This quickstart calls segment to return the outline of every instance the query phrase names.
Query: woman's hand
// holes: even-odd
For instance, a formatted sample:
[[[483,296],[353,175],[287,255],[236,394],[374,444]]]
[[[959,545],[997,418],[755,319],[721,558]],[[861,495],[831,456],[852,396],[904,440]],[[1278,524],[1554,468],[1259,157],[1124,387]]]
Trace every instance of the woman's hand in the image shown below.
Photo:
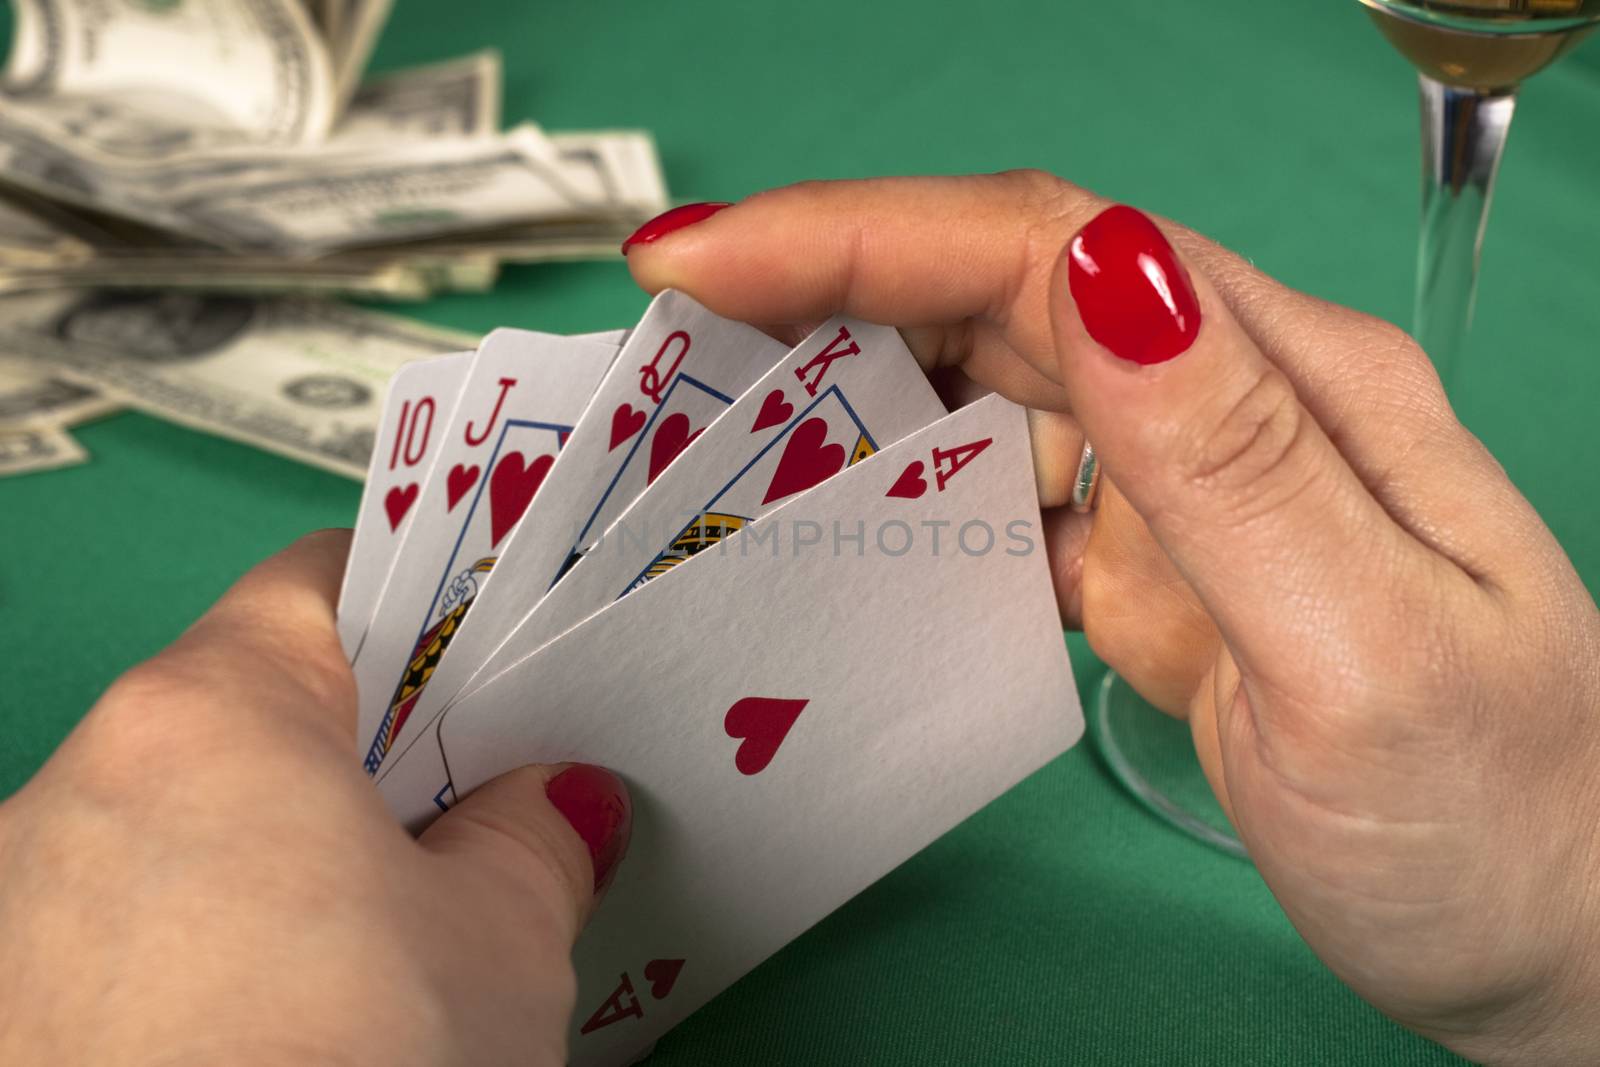
[[[586,766],[526,768],[491,782],[441,818],[416,842],[401,830],[359,768],[354,741],[354,683],[334,631],[334,606],[349,539],[344,531],[309,536],[248,574],[171,648],[119,679],[34,779],[0,810],[0,1064],[563,1063],[575,982],[569,958],[573,941],[627,843],[629,807],[621,782],[607,772]]]
[[[1358,992],[1399,1020],[1471,1057],[1507,1063],[1592,1062],[1600,1037],[1600,763],[1600,615],[1560,547],[1484,448],[1455,419],[1426,356],[1396,327],[1286,289],[1200,236],[1164,225],[1177,257],[1144,219],[1042,173],[1015,173],[983,177],[804,184],[763,194],[675,229],[665,219],[631,244],[628,265],[645,289],[681,288],[724,316],[777,326],[811,324],[839,311],[900,328],[928,368],[953,368],[1031,408],[1042,503],[1062,503],[1086,431],[1114,485],[1091,520],[1053,507],[1046,528],[1063,615],[1082,622],[1095,649],[1148,697],[1189,718],[1203,767],[1261,872],[1308,943]]]

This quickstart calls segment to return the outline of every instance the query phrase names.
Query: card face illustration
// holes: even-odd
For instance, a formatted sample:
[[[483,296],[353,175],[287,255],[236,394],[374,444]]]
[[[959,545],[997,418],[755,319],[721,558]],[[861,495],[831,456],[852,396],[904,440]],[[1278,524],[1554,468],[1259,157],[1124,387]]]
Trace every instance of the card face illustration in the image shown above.
[[[618,517],[604,536],[481,664],[475,678],[488,677],[513,657],[539,647],[601,607],[781,503],[946,413],[926,377],[894,329],[838,318],[823,325],[738,400],[682,458]]]
[[[428,732],[450,700],[520,656],[554,638],[590,614],[786,500],[945,413],[925,375],[894,329],[838,318],[825,324],[787,355],[740,398],[629,506],[585,556],[492,647],[457,661],[450,686],[430,687],[411,718],[411,734],[379,774],[380,792],[408,825],[436,811],[444,778],[436,745],[429,743]]]
[[[580,1002],[569,1033],[572,1064],[624,1065],[673,1025],[816,921],[1073,743],[1083,728],[1042,543],[1024,412],[996,396],[953,413],[771,512],[518,661],[454,703],[441,718],[436,739],[448,776],[445,803],[517,765],[573,761],[605,765],[623,776],[636,800],[630,853],[574,951]]]
[[[415,506],[454,409],[473,354],[465,352],[406,363],[392,377],[354,530],[349,559],[339,598],[338,631],[347,659],[355,660],[398,550],[415,515]]]
[[[539,504],[505,542],[495,568],[495,582],[477,591],[469,619],[465,614],[438,654],[415,662],[414,685],[406,689],[406,708],[373,752],[378,766],[411,743],[417,724],[430,723],[481,663],[562,575],[564,567],[642,491],[657,480],[743,390],[788,351],[784,346],[750,327],[717,317],[683,294],[668,291],[655,299],[594,393],[540,488]]]
[[[489,334],[472,360],[428,476],[420,484],[410,525],[396,552],[390,580],[383,589],[354,662],[358,694],[358,732],[369,773],[376,770],[421,689],[492,572],[502,547],[534,499],[574,424],[615,352],[605,343],[504,329]]]

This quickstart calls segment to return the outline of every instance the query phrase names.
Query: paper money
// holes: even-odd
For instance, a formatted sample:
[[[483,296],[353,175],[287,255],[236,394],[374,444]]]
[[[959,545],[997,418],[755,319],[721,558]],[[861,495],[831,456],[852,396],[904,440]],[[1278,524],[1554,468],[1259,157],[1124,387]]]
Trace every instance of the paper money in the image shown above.
[[[452,60],[402,70],[362,83],[330,135],[328,144],[338,148],[383,148],[407,140],[433,140],[493,136],[500,128],[502,79],[500,54],[492,50],[485,50]]]
[[[18,0],[12,47],[0,86],[0,296],[65,289],[148,288],[236,293],[309,293],[400,300],[492,286],[502,262],[614,257],[622,238],[669,203],[654,142],[644,130],[611,130],[547,133],[531,122],[501,132],[502,63],[493,49],[361,80],[392,3],[383,0]]]
[[[0,265],[26,265],[45,266],[80,261],[92,255],[91,245],[53,223],[50,218],[39,215],[8,199],[0,196]]]
[[[342,30],[346,4],[341,0],[302,0],[303,5],[317,30],[325,41],[335,39]]]
[[[336,39],[330,40],[330,47],[335,84],[336,100],[341,106],[349,100],[364,69],[392,7],[392,0],[350,0],[340,20],[341,28]]]
[[[4,82],[19,101],[49,98],[93,100],[100,106],[61,129],[79,152],[95,152],[110,161],[151,162],[193,152],[245,145],[297,144],[323,140],[335,115],[335,85],[331,61],[304,8],[295,0],[185,0],[175,3],[106,3],[95,0],[19,0],[15,4],[15,41]]]
[[[26,425],[8,426],[0,424],[0,478],[84,463],[89,458],[87,453],[63,428],[47,425],[30,426]]]
[[[590,170],[564,166],[554,145],[535,127],[526,124],[497,139],[422,142],[401,146],[380,164],[332,162],[325,166],[297,168],[257,181],[220,182],[173,205],[191,232],[204,233],[233,248],[305,257],[333,249],[415,238],[515,221],[604,214],[611,210],[601,179]]]
[[[607,207],[615,213],[632,217],[659,213],[667,205],[667,192],[659,166],[654,138],[644,130],[619,130],[555,133],[548,138],[567,167],[589,169]]]
[[[65,376],[90,383],[133,406],[175,422],[241,441],[359,480],[364,476],[389,379],[406,361],[475,346],[473,337],[322,300],[164,294],[89,293],[69,296],[17,297],[0,302],[0,346],[49,363]]]
[[[47,425],[64,428],[111,412],[121,407],[120,403],[89,384],[64,377],[54,372],[48,363],[27,357],[0,352],[0,429]]]

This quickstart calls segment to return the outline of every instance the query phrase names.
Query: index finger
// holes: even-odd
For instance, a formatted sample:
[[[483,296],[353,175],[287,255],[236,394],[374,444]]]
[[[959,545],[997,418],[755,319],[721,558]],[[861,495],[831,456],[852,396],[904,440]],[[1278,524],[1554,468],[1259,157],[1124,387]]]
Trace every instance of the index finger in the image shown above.
[[[958,361],[972,378],[1024,405],[1070,411],[1050,333],[1050,277],[1070,237],[1111,202],[1044,172],[1020,171],[993,175],[810,182],[758,194],[653,243],[630,247],[627,261],[637,281],[647,289],[680,288],[722,315],[756,323],[818,321],[839,312],[925,334],[934,328],[942,362]],[[1400,330],[1384,322],[1289,289],[1228,250],[1182,227],[1156,219],[1169,240],[1205,275],[1246,336],[1287,376],[1304,406],[1375,496],[1402,526],[1432,546],[1475,564],[1469,546],[1450,542],[1444,526],[1482,526],[1485,502],[1521,521],[1516,495],[1490,458],[1456,420],[1426,355]],[[1445,465],[1457,472],[1450,480],[1436,476]]]
[[[1047,281],[1056,253],[1068,234],[1094,213],[1095,198],[1039,171],[950,178],[903,178],[803,183],[758,194],[672,235],[670,240],[630,247],[627,260],[636,281],[648,291],[681,288],[719,314],[742,321],[773,324],[819,321],[838,313],[901,327],[942,326],[971,322],[1000,330],[1013,353],[1052,383],[1060,382],[1048,326]],[[1016,369],[997,366],[980,343],[971,355],[990,366],[967,367],[974,378],[996,386]]]

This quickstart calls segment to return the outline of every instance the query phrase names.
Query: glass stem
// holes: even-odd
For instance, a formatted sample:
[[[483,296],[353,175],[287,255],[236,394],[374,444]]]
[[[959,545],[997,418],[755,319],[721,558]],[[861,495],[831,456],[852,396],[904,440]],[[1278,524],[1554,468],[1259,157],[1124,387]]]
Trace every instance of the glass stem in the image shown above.
[[[1472,316],[1481,244],[1488,217],[1495,180],[1515,106],[1516,89],[1476,90],[1447,85],[1419,74],[1423,143],[1423,192],[1413,331],[1448,386]]]

